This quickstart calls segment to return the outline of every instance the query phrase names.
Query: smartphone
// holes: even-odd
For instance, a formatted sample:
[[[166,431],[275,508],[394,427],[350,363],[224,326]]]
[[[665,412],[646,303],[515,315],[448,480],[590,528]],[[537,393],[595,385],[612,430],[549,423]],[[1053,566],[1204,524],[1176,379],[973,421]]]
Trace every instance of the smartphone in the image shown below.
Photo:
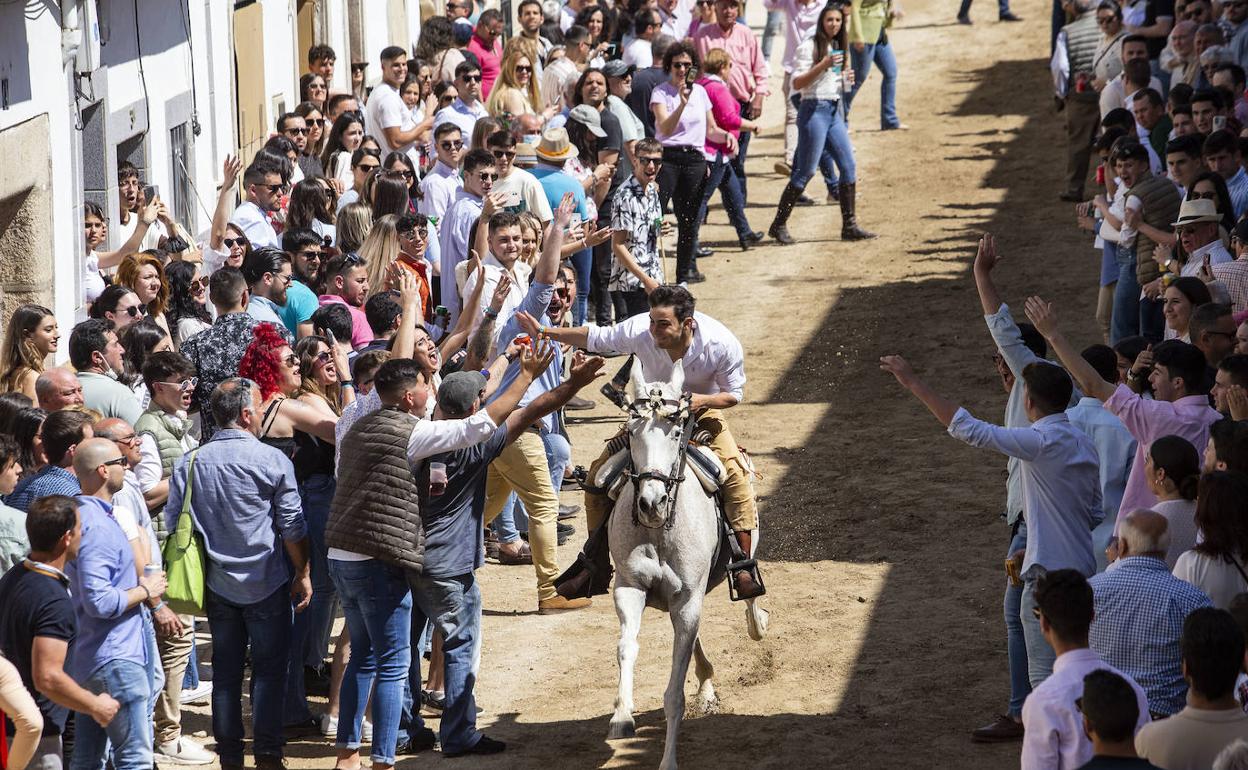
[[[150,204],[152,202],[159,196],[159,190],[158,185],[149,185],[144,188],[145,201]]]
[[[1224,129],[1226,125],[1226,116],[1214,116],[1212,123],[1213,128],[1215,131]]]
[[[691,67],[686,74],[686,87],[692,87],[700,75],[699,71],[697,67]]]
[[[512,189],[504,192],[502,206],[505,208],[511,208],[519,206],[521,201],[521,191]]]
[[[582,216],[578,213],[572,213],[570,216],[568,229],[573,230],[580,226],[582,221]]]

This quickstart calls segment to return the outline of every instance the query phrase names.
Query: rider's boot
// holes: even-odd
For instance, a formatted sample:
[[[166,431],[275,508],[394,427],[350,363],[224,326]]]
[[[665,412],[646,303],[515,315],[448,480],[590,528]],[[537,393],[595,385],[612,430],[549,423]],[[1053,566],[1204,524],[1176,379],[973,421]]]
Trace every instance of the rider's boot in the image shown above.
[[[729,564],[730,578],[733,582],[737,596],[741,599],[751,599],[765,594],[765,588],[755,577],[758,568],[751,556],[751,531],[738,531],[733,533],[748,565],[735,568]]]

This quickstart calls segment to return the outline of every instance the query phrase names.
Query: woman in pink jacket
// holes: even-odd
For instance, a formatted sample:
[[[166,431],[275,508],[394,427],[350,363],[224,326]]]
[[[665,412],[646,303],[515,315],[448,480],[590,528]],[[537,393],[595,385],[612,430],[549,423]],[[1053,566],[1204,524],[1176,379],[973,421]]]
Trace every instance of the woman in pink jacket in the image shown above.
[[[731,163],[734,153],[724,144],[713,142],[708,134],[704,149],[708,161],[709,175],[703,194],[699,215],[699,222],[705,218],[709,202],[717,187],[721,192],[722,203],[731,223],[736,231],[741,249],[747,250],[765,237],[762,232],[752,230],[745,215],[743,191]],[[713,118],[719,127],[738,139],[741,131],[758,131],[758,123],[742,118],[740,106],[723,79],[733,62],[722,48],[711,48],[702,61],[703,75],[696,82],[706,90],[711,103]]]

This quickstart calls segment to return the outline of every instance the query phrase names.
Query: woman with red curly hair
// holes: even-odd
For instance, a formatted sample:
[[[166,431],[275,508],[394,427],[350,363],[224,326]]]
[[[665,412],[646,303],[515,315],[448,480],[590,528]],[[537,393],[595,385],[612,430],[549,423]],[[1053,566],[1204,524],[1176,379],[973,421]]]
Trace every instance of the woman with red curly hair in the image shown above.
[[[279,449],[292,459],[296,448],[294,431],[302,431],[330,443],[334,442],[334,431],[337,420],[336,416],[314,409],[296,398],[302,383],[299,360],[290,346],[270,323],[260,323],[253,330],[254,338],[240,361],[239,375],[255,381],[262,396],[260,440]]]

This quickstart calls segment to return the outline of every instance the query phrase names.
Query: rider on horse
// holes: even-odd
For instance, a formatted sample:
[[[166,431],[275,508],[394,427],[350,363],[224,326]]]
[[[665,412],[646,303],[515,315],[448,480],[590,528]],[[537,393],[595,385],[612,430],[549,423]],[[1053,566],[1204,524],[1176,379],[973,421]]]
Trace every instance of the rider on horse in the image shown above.
[[[649,316],[638,315],[609,327],[537,327],[538,334],[594,352],[635,355],[648,379],[663,381],[670,377],[676,361],[682,361],[686,388],[691,393],[691,408],[698,416],[696,430],[727,470],[722,482],[725,513],[743,555],[751,555],[751,532],[759,525],[751,474],[745,467],[740,452],[723,412],[741,402],[745,381],[743,348],[737,338],[725,325],[702,313],[695,312],[695,299],[684,286],[662,285],[649,294]],[[604,522],[613,505],[605,490],[593,489],[586,483],[585,506],[590,533]],[[736,569],[731,576],[739,598],[751,598],[763,594],[763,589],[748,569]],[[589,469],[589,479],[593,479],[613,452],[608,447]]]

